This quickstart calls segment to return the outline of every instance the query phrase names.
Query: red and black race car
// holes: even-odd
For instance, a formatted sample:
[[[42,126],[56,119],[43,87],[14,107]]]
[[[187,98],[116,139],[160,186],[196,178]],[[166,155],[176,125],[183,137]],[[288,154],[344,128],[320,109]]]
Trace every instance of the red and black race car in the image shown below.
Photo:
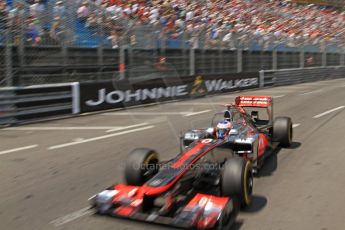
[[[222,229],[231,226],[237,215],[240,206],[245,207],[251,205],[253,188],[253,173],[252,164],[256,168],[267,150],[279,144],[288,145],[291,141],[292,133],[291,120],[287,118],[277,118],[272,126],[272,99],[268,97],[238,97],[235,104],[227,105],[227,110],[221,114],[216,114],[214,121],[218,119],[230,121],[233,125],[227,136],[219,139],[210,132],[212,128],[201,130],[192,130],[186,133],[183,138],[183,150],[174,158],[165,162],[160,162],[156,151],[144,148],[136,149],[129,155],[126,162],[125,173],[126,183],[114,185],[90,198],[91,205],[100,214],[127,218],[187,228],[209,229],[216,228]],[[259,108],[267,108],[269,119],[265,120],[259,119]],[[252,111],[250,116],[246,112],[245,107],[258,109]]]
[[[205,129],[190,130],[183,135],[181,144],[183,149],[193,142],[197,140],[212,136],[216,131],[216,125],[220,122],[224,120],[231,122],[232,126],[230,133],[226,138],[226,143],[224,147],[232,150],[233,154],[248,159],[252,164],[253,171],[256,172],[262,167],[265,159],[273,153],[279,147],[288,147],[291,145],[293,136],[293,128],[291,118],[287,117],[279,117],[273,118],[273,98],[268,96],[237,96],[234,104],[226,104],[226,109],[224,112],[216,113],[212,119],[211,128]]]

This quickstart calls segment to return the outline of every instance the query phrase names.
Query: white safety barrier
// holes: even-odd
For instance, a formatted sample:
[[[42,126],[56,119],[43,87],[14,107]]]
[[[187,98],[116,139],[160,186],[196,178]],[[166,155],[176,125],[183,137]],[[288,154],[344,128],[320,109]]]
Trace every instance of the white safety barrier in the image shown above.
[[[69,83],[67,84],[35,85],[36,86],[20,87],[12,87],[0,89],[0,125],[9,125],[30,122],[46,118],[55,117],[68,114],[79,114],[79,83]]]
[[[345,77],[345,67],[339,66],[334,67],[320,67],[300,68],[292,69],[270,70],[266,70],[260,71],[260,87],[269,86],[277,86],[293,84],[298,84],[308,82],[323,80],[341,78]]]
[[[85,100],[81,99],[85,97],[85,89],[82,98],[80,90],[80,83],[76,82],[74,83],[55,84],[45,85],[39,85],[24,87],[13,87],[0,89],[0,125],[11,125],[37,121],[44,119],[49,119],[67,115],[78,114],[85,111],[82,110]],[[321,80],[341,78],[345,77],[345,67],[340,66],[336,67],[323,67],[271,70],[260,71],[260,77],[256,87],[276,86],[301,83]],[[109,109],[108,107],[99,109],[97,110]],[[192,79],[191,82],[195,85],[195,83]],[[86,94],[90,96],[88,90]],[[115,88],[112,83],[111,87]]]

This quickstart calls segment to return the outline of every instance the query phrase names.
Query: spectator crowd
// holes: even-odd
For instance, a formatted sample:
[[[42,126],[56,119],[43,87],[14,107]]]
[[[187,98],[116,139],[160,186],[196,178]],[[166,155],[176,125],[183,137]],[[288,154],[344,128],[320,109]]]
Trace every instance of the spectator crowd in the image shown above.
[[[72,15],[80,25],[91,31],[92,35],[99,36],[101,31],[105,39],[109,41],[113,48],[117,48],[124,39],[131,44],[136,44],[142,39],[153,38],[159,40],[186,40],[189,46],[209,48],[221,46],[225,48],[234,49],[239,45],[248,49],[254,40],[263,50],[283,44],[288,47],[297,47],[309,45],[324,47],[328,44],[336,44],[340,47],[345,48],[345,12],[336,9],[313,5],[301,5],[292,3],[288,0],[156,0],[89,0],[85,1],[77,0],[72,1],[38,0],[27,0],[25,4],[15,2],[5,5],[6,1],[2,1],[0,5],[0,15],[7,14],[15,28],[21,28],[24,22],[25,28],[26,42],[37,45],[47,43],[60,43],[63,39],[74,40],[66,37],[66,29],[75,27],[75,23],[66,17],[66,13],[72,10]],[[132,32],[139,28],[149,28],[150,33],[143,33],[143,38]],[[26,14],[24,20],[22,15]]]

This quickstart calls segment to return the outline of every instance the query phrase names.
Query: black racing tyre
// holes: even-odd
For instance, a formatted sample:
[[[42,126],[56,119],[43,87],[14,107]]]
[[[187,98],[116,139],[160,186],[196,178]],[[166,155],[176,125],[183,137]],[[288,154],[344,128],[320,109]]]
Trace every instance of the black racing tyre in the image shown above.
[[[223,196],[236,197],[240,203],[242,207],[246,207],[250,205],[252,201],[253,183],[253,176],[251,164],[248,160],[242,157],[233,157],[228,159],[224,166],[222,171],[221,182],[221,192]]]
[[[278,117],[274,120],[273,127],[273,140],[280,143],[280,146],[284,147],[288,147],[291,145],[293,136],[293,130],[291,118],[287,117]]]
[[[159,168],[159,157],[156,151],[151,149],[143,148],[139,148],[132,151],[129,155],[126,161],[125,166],[125,179],[128,185],[142,186],[142,185],[151,178],[158,172]]]

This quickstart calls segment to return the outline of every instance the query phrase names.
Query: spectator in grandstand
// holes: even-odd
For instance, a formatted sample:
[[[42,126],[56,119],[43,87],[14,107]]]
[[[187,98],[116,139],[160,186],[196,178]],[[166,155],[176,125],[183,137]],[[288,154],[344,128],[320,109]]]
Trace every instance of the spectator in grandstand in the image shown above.
[[[0,2],[0,30],[5,29],[8,25],[9,16],[8,11],[6,5],[6,3],[4,2]]]
[[[91,31],[94,36],[97,32],[97,30],[99,23],[99,19],[95,13],[91,13],[89,17],[87,18],[85,26],[89,28]]]
[[[118,45],[119,39],[118,35],[116,31],[112,31],[110,36],[107,37],[107,41],[108,39],[111,43],[112,48],[115,49],[119,47]]]
[[[232,50],[235,50],[235,38],[232,32],[232,30],[229,30],[225,35],[222,40],[222,46],[226,48],[228,48]]]
[[[89,16],[90,12],[89,5],[87,1],[83,2],[82,3],[78,9],[77,11],[78,17],[81,22],[86,22]]]
[[[30,15],[36,17],[38,17],[42,15],[45,9],[45,6],[43,2],[39,0],[35,0],[33,4],[30,7]]]
[[[225,44],[233,47],[232,42],[234,41],[241,46],[248,49],[253,40],[264,49],[284,43],[286,46],[295,47],[306,44],[314,44],[321,45],[328,41],[344,43],[344,14],[340,14],[335,11],[330,11],[313,6],[296,5],[292,4],[287,1],[271,1],[255,0],[249,1],[239,0],[225,1],[217,0],[204,2],[198,1],[188,1],[168,0],[164,1],[156,0],[151,1],[130,1],[129,4],[122,1],[117,1],[107,4],[107,10],[112,13],[116,19],[127,18],[139,18],[141,24],[150,24],[156,26],[158,22],[161,29],[163,38],[172,39],[181,38],[182,33],[186,33],[192,45],[196,45],[199,38],[204,37],[207,47],[214,47],[220,44]],[[191,35],[198,34],[198,39]]]
[[[52,10],[46,9],[49,5],[46,0],[27,0],[30,4],[30,15],[40,20],[40,27],[53,24],[51,18],[60,17],[65,17],[66,10],[74,7],[67,7],[67,4],[77,4],[78,8],[77,13],[78,19],[94,33],[101,24],[105,33],[104,37],[116,41],[120,40],[123,35],[128,35],[128,31],[132,30],[132,25],[151,28],[152,33],[158,31],[159,37],[163,39],[175,40],[185,38],[195,48],[205,46],[209,48],[223,46],[230,49],[241,47],[246,49],[251,47],[255,44],[263,49],[268,49],[281,44],[291,47],[298,47],[313,44],[324,48],[329,43],[337,43],[345,47],[345,13],[341,13],[335,10],[324,9],[313,5],[300,5],[292,4],[288,1],[244,0],[210,0],[206,1],[196,0],[185,1],[180,0],[92,0],[56,1]],[[136,41],[130,43],[137,44],[140,40],[139,35],[133,35],[127,40]],[[53,12],[55,17],[41,17],[46,12]],[[116,30],[116,36],[111,33]],[[158,36],[150,34],[152,38]]]
[[[19,3],[16,3],[9,11],[9,19],[10,23],[9,24],[11,27],[13,41],[15,45],[21,44],[20,43],[21,38],[22,40],[22,29],[24,24],[25,18],[25,10],[23,4]]]
[[[61,20],[59,17],[56,17],[52,26],[49,33],[49,36],[51,40],[51,42],[56,44],[60,44],[62,40],[64,31],[62,27]]]
[[[169,68],[166,62],[166,57],[162,56],[158,58],[160,59],[153,65],[155,70],[161,72],[168,71],[169,69]]]
[[[64,17],[65,13],[65,6],[64,6],[62,1],[57,1],[55,4],[54,9],[53,7],[54,17],[60,17],[60,18]]]
[[[26,34],[26,36],[27,40],[26,40],[28,44],[36,46],[37,45],[41,42],[41,29],[39,25],[39,22],[37,18],[33,18],[35,19],[29,20],[28,28]]]
[[[310,67],[311,66],[315,64],[315,61],[313,56],[312,55],[308,55],[306,59],[306,66]]]

